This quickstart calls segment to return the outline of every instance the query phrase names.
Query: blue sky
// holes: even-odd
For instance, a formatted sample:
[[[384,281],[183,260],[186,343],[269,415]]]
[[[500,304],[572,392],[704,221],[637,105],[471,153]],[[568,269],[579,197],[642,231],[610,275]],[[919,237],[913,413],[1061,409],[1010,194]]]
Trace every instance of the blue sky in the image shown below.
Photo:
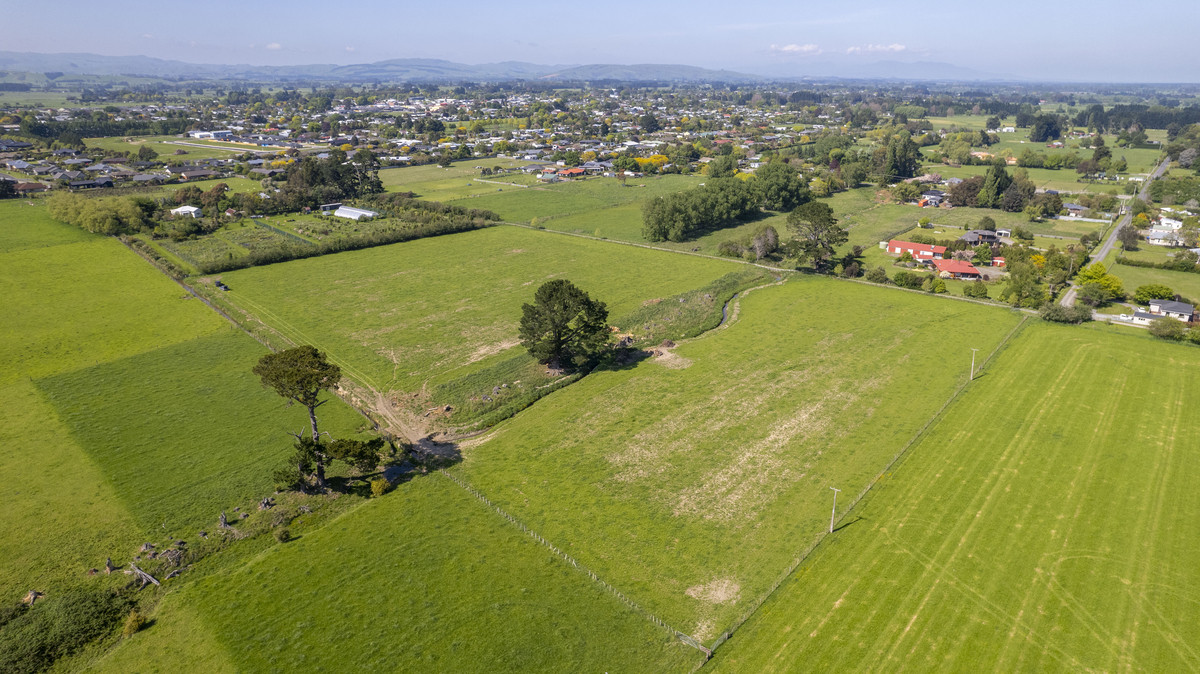
[[[1086,2],[1012,0],[1003,3],[767,2],[761,0],[669,2],[612,0],[546,3],[458,2],[317,2],[310,0],[212,0],[203,3],[57,0],[53,3],[10,3],[3,23],[21,30],[4,30],[0,50],[45,52],[87,52],[111,55],[144,55],[203,63],[247,63],[259,65],[368,62],[394,58],[438,58],[473,64],[509,60],[554,64],[615,63],[676,63],[779,75],[820,75],[829,70],[882,61],[939,61],[996,75],[1055,80],[1130,81],[1200,81],[1200,41],[1193,35],[1200,22],[1200,4],[1192,0],[1166,0],[1143,4],[1105,0]]]

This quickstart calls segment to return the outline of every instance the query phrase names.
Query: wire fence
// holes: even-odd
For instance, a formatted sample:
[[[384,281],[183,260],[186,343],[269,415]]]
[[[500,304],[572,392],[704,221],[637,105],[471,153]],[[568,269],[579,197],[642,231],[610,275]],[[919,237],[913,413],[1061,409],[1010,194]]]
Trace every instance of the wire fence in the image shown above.
[[[445,469],[439,469],[439,473],[446,477],[480,501],[494,510],[514,526],[566,562],[583,573],[605,590],[657,626],[669,632],[680,641],[705,653],[706,660],[712,656],[712,649],[706,648],[692,637],[678,630],[639,605],[619,590],[600,577],[593,571],[559,548],[535,531],[494,503],[487,497],[464,480]]]
[[[970,384],[971,378],[958,387],[938,410],[891,459],[849,504],[831,525],[831,531],[823,530],[816,534],[813,542],[799,553],[789,566],[760,598],[745,611],[712,645],[709,657],[739,629],[749,618],[753,616],[825,539],[842,524],[860,502],[871,493],[892,470],[942,417],[951,404],[957,400]],[[980,372],[1007,346],[1010,341],[1028,322],[1030,316],[1025,316],[987,356],[975,371]]]

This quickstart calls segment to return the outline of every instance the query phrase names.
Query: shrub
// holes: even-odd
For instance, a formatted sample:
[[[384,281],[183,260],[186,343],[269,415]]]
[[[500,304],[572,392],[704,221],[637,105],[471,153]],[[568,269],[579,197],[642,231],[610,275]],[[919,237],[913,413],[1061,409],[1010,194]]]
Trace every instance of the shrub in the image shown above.
[[[275,530],[274,535],[275,539],[280,543],[285,543],[293,539],[289,529],[285,527]]]
[[[370,483],[372,496],[377,497],[384,495],[389,491],[392,485],[388,479],[382,477],[374,479]]]
[[[905,270],[901,270],[894,275],[893,282],[898,286],[910,289],[920,289],[926,277],[925,275],[912,272]]]
[[[865,275],[866,280],[873,283],[884,284],[888,283],[888,279],[886,271],[882,266],[878,266],[867,271]]]
[[[964,287],[963,292],[965,297],[981,299],[987,299],[989,296],[988,289],[985,283],[981,280],[978,279]]]
[[[1175,297],[1174,291],[1170,288],[1162,284],[1148,284],[1137,287],[1135,291],[1134,300],[1139,304],[1147,305],[1152,299],[1158,299],[1169,300]]]
[[[1200,329],[1192,329],[1187,331],[1186,337],[1191,343],[1200,345]]]
[[[125,621],[122,631],[123,636],[127,638],[132,636],[145,627],[147,619],[135,609],[131,610]]]
[[[1154,320],[1150,323],[1149,330],[1151,334],[1158,338],[1173,341],[1179,341],[1183,339],[1185,335],[1185,325],[1180,321],[1170,318],[1162,318]]]
[[[1062,323],[1076,324],[1092,320],[1091,308],[1080,304],[1070,307],[1065,307],[1056,302],[1049,302],[1042,306],[1040,313],[1043,320]]]

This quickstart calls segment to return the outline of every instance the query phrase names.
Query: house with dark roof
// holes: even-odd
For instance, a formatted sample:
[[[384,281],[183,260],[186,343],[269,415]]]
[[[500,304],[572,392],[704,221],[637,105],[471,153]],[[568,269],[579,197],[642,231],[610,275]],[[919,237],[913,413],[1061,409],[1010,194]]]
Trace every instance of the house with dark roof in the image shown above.
[[[1185,322],[1190,322],[1195,314],[1194,306],[1190,304],[1182,302],[1170,300],[1157,300],[1150,300],[1149,307],[1149,313],[1158,318],[1168,317]]]
[[[964,241],[970,245],[974,246],[982,243],[991,244],[998,242],[998,237],[996,232],[991,230],[970,230],[959,239]]]

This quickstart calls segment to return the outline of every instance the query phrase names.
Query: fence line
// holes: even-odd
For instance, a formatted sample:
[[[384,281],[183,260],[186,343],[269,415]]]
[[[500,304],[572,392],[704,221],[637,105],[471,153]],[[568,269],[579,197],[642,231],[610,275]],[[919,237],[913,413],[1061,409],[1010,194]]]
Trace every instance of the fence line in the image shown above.
[[[832,527],[835,531],[854,509],[907,454],[936,422],[940,420],[948,408],[967,388],[971,380],[969,379],[958,387],[941,407],[892,458],[850,503],[835,521]],[[744,623],[760,609],[763,605],[827,537],[832,533],[823,529],[816,536],[814,541],[798,555],[787,569],[758,600],[731,625],[714,643],[710,650],[710,654],[729,639]],[[1006,347],[1011,339],[1027,324],[1029,317],[1025,315],[1022,319],[988,355],[979,366],[977,371],[981,371],[988,363]]]
[[[445,469],[439,469],[438,473],[446,477],[480,501],[494,510],[518,529],[551,551],[562,560],[584,573],[601,587],[616,597],[633,610],[640,614],[659,627],[666,630],[682,642],[705,653],[706,659],[711,658],[712,650],[705,647],[692,637],[678,630],[645,609],[600,577],[596,573],[550,542],[538,533],[494,503],[466,481]]]
[[[317,244],[296,234],[286,230],[276,227],[261,219],[250,219],[254,224],[292,239],[300,243],[312,246]]]

